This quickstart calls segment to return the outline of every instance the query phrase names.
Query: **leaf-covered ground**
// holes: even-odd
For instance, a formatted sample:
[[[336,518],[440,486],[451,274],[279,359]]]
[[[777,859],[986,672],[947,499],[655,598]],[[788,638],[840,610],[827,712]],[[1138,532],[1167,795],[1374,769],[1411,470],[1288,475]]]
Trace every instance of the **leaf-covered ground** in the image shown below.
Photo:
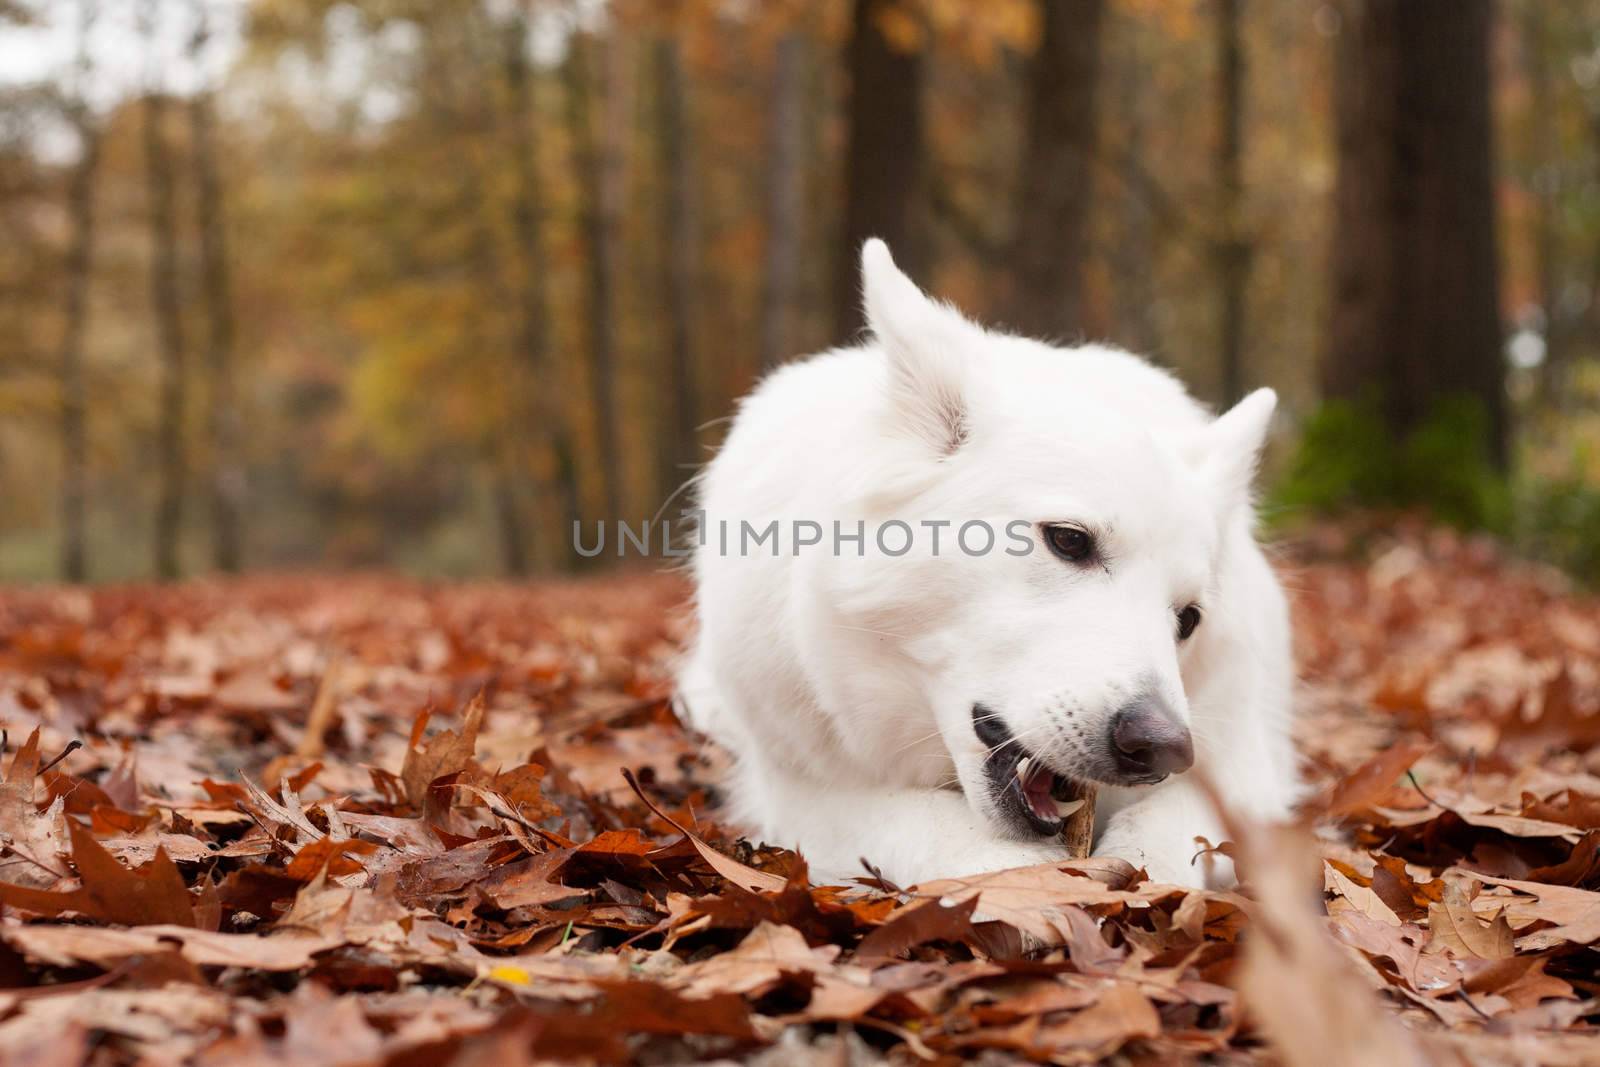
[[[1361,534],[1326,530],[1283,561],[1297,604],[1305,756],[1316,791],[1297,829],[1233,828],[1232,849],[1248,879],[1237,893],[1201,893],[1153,884],[1119,863],[1062,864],[937,885],[810,887],[796,855],[752,848],[714,820],[717,754],[682,732],[667,705],[670,663],[684,632],[681,583],[651,576],[529,586],[433,586],[379,578],[257,579],[157,588],[9,591],[0,601],[0,1027],[0,1060],[33,1063],[514,1064],[527,1061],[844,1063],[995,1062],[1600,1063],[1600,608],[1549,573],[1505,561],[1488,545],[1437,533]]]

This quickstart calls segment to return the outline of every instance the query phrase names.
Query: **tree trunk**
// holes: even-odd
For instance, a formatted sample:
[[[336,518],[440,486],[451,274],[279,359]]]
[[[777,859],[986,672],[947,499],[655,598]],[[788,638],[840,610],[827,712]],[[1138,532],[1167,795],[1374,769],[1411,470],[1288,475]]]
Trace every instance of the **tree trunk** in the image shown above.
[[[1244,378],[1246,301],[1253,249],[1245,229],[1244,211],[1242,126],[1244,102],[1245,60],[1242,37],[1241,10],[1244,0],[1217,0],[1215,28],[1218,71],[1217,101],[1218,137],[1215,159],[1220,230],[1214,251],[1218,281],[1218,350],[1222,406],[1229,407],[1242,398],[1245,390]]]
[[[1331,319],[1320,373],[1326,396],[1379,401],[1390,429],[1403,438],[1429,419],[1441,401],[1469,398],[1487,419],[1489,455],[1503,468],[1507,457],[1507,406],[1502,365],[1491,145],[1489,43],[1491,0],[1347,0],[1338,49],[1335,100],[1339,163],[1333,231]]]
[[[1096,90],[1099,73],[1104,0],[1038,0],[1041,39],[1031,67],[1026,139],[1016,214],[1012,258],[1014,277],[1011,324],[1026,334],[1070,341],[1083,333],[1083,272],[1092,185],[1091,165],[1096,141]]]
[[[523,577],[528,573],[529,565],[526,537],[518,497],[516,472],[521,468],[512,457],[490,456],[489,460],[495,509],[502,555],[502,565],[506,574],[513,577]]]
[[[570,431],[564,411],[554,402],[558,372],[550,356],[546,279],[549,268],[543,238],[543,196],[539,175],[539,143],[534,134],[538,119],[528,55],[528,17],[525,5],[513,18],[508,26],[505,59],[511,148],[516,185],[513,196],[513,228],[522,259],[521,282],[517,300],[520,316],[520,346],[526,373],[524,407],[530,424],[537,533],[534,543],[536,561],[542,566],[564,566],[572,563],[571,525],[582,517],[575,480],[561,473],[560,455],[570,450]]]
[[[798,300],[801,237],[804,219],[804,182],[803,165],[805,133],[803,114],[804,69],[806,56],[805,37],[798,31],[789,31],[778,40],[774,62],[766,175],[766,236],[760,336],[760,367],[767,371],[792,354],[791,317]]]
[[[667,354],[672,409],[663,435],[659,493],[662,504],[671,497],[698,466],[698,375],[695,362],[694,300],[698,279],[694,179],[689,147],[688,109],[679,46],[672,38],[660,38],[655,45],[655,61],[660,177],[664,185],[659,214],[662,274],[661,287],[666,300]]]
[[[1544,362],[1539,371],[1540,401],[1559,409],[1568,403],[1566,320],[1561,309],[1560,288],[1561,229],[1559,215],[1562,158],[1555,105],[1551,89],[1549,9],[1536,0],[1522,5],[1521,35],[1528,89],[1528,145],[1536,293],[1543,318]]]
[[[1125,172],[1120,179],[1118,226],[1120,239],[1106,252],[1113,273],[1114,339],[1149,359],[1165,359],[1156,316],[1158,303],[1155,285],[1157,219],[1147,197],[1136,188],[1133,179]],[[1142,174],[1147,164],[1151,110],[1151,96],[1136,41],[1125,41],[1126,54],[1114,65],[1120,72],[1116,85],[1115,111],[1122,117],[1123,157]]]
[[[887,241],[901,266],[915,274],[921,263],[921,250],[913,233],[913,206],[917,197],[924,150],[924,129],[921,111],[922,59],[918,51],[897,49],[884,34],[883,20],[905,12],[895,0],[854,0],[852,36],[847,57],[850,80],[844,198],[844,224],[834,284],[835,339],[840,343],[851,343],[865,324],[861,306],[858,259],[863,242],[875,236]]]
[[[453,173],[454,213],[466,223],[460,266],[492,313],[474,316],[460,338],[462,360],[488,360],[502,375],[505,387],[497,391],[484,415],[483,463],[488,473],[503,572],[515,578],[528,573],[529,557],[520,488],[525,424],[531,417],[524,399],[539,380],[518,357],[518,299],[498,237],[502,219],[494,179],[500,114],[493,90],[493,75],[502,69],[482,50],[486,42],[504,43],[479,16],[456,19],[427,36],[425,59],[429,71],[426,109],[434,125],[453,140],[458,154]]]
[[[1600,347],[1600,302],[1593,298],[1593,293],[1600,293],[1600,239],[1594,239],[1587,252],[1588,283],[1590,296],[1585,314],[1575,327],[1584,330],[1586,346],[1591,348]],[[1591,111],[1588,118],[1588,135],[1593,179],[1600,182],[1600,111]]]
[[[145,97],[143,132],[152,250],[151,295],[161,366],[158,419],[159,485],[155,527],[154,562],[157,577],[168,581],[179,576],[186,470],[184,423],[187,403],[186,367],[178,275],[178,239],[171,160],[165,127],[169,101],[163,89],[154,86]],[[156,4],[147,0],[143,13],[148,46],[153,52],[156,29]]]
[[[67,582],[83,582],[87,576],[86,518],[87,472],[87,401],[83,362],[95,238],[95,212],[94,191],[101,150],[100,133],[82,96],[89,74],[88,36],[97,13],[95,4],[85,0],[79,30],[77,79],[70,117],[80,140],[81,154],[70,176],[68,203],[71,236],[66,262],[65,321],[60,353],[60,424],[62,459],[61,521],[62,525],[61,576]]]
[[[190,97],[189,105],[200,250],[201,287],[207,322],[207,367],[210,377],[207,415],[211,458],[209,493],[212,524],[212,561],[217,570],[231,574],[241,567],[241,507],[245,478],[239,455],[241,436],[234,366],[235,331],[223,192],[215,142],[212,93],[203,86]],[[197,26],[190,54],[195,60],[202,57],[209,34],[205,5],[197,3]]]
[[[599,471],[607,512],[605,521],[624,519],[616,333],[616,282],[621,204],[617,171],[620,164],[596,138],[591,87],[590,40],[581,34],[572,37],[566,69],[570,127],[575,165],[583,198],[581,224],[587,243],[591,405],[595,413],[600,458]],[[607,147],[613,141],[608,120]]]

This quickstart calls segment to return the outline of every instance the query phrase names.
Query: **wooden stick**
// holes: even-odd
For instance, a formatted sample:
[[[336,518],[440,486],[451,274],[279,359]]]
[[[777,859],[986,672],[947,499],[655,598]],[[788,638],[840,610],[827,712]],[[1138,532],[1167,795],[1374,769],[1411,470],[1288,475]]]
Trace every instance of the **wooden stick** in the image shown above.
[[[1062,837],[1069,858],[1078,859],[1089,858],[1092,849],[1095,817],[1096,786],[1092,783],[1084,783],[1073,781],[1071,785],[1072,798],[1082,801],[1081,806],[1063,821]]]
[[[332,723],[339,693],[343,663],[342,653],[336,650],[329,656],[307,720],[306,729],[296,750],[295,756],[308,761],[320,758],[325,750],[326,734]]]

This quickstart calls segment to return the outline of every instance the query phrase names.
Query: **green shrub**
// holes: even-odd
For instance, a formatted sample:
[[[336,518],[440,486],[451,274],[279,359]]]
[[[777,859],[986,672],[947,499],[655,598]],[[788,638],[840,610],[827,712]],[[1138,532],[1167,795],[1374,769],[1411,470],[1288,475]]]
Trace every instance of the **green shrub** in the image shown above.
[[[1463,397],[1441,402],[1430,417],[1402,440],[1397,440],[1382,418],[1375,403],[1329,401],[1307,422],[1300,444],[1283,478],[1268,497],[1271,510],[1292,513],[1330,514],[1357,508],[1400,508],[1425,510],[1439,519],[1458,526],[1507,532],[1512,514],[1510,486],[1493,464],[1487,420],[1478,402]]]
[[[1600,583],[1600,488],[1585,478],[1576,463],[1572,472],[1558,479],[1531,482],[1520,487],[1517,493],[1516,522],[1516,544],[1527,554],[1559,565],[1584,582],[1591,584]]]

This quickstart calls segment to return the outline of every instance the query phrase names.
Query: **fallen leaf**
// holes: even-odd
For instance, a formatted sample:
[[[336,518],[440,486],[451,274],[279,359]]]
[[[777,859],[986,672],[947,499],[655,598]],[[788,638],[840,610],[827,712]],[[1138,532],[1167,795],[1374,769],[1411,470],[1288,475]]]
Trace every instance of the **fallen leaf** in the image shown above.
[[[308,882],[324,872],[330,877],[339,877],[361,872],[365,869],[359,858],[377,852],[380,846],[372,842],[352,839],[335,840],[330,837],[322,837],[299,850],[285,869],[286,877]]]
[[[1400,917],[1372,888],[1360,886],[1331,864],[1325,863],[1324,867],[1329,889],[1345,902],[1348,906],[1367,917],[1395,925],[1400,923]]]
[[[54,966],[71,967],[86,963],[105,966],[130,957],[151,955],[177,946],[184,958],[199,966],[235,967],[274,972],[297,971],[309,965],[316,955],[345,943],[338,937],[293,933],[264,936],[210,932],[187,927],[151,925],[128,930],[52,924],[0,924],[0,939],[20,952]]]
[[[1492,960],[1502,959],[1513,955],[1513,934],[1504,914],[1498,915],[1489,923],[1479,919],[1459,882],[1447,882],[1442,902],[1430,905],[1428,913],[1428,926],[1433,935],[1433,944],[1450,951],[1459,957]]]
[[[1324,932],[1318,916],[1308,905],[1305,880],[1312,854],[1308,844],[1287,828],[1231,834],[1248,856],[1258,892],[1257,931],[1246,943],[1239,989],[1256,1021],[1288,1067],[1322,1067],[1326,1064],[1426,1064],[1428,1060],[1414,1038],[1385,1014],[1365,984],[1353,978],[1347,960]]]
[[[970,942],[974,936],[972,917],[978,903],[978,896],[972,896],[963,902],[930,899],[902,908],[864,938],[856,948],[856,959],[899,956],[911,948],[931,941]]]
[[[1528,881],[1592,888],[1600,885],[1600,831],[1589,831],[1573,847],[1568,857],[1559,863],[1532,869],[1527,874]]]
[[[1002,921],[1033,937],[1042,945],[1064,944],[1070,928],[1063,911],[1071,905],[1110,905],[1146,907],[1160,900],[1181,898],[1186,891],[1174,886],[1145,885],[1133,890],[1113,890],[1097,880],[1070,872],[1061,865],[1047,864],[956,879],[934,881],[915,887],[919,896],[945,901],[952,905],[975,900],[977,911],[991,919]]]
[[[1552,927],[1517,936],[1517,949],[1523,951],[1534,951],[1564,942],[1587,945],[1600,939],[1600,893],[1570,887],[1507,879],[1472,873],[1471,877],[1492,885],[1504,886],[1526,895],[1509,898],[1503,915],[1518,931],[1535,922],[1549,923]]]
[[[1509,753],[1536,755],[1559,748],[1583,751],[1600,743],[1600,712],[1579,710],[1575,687],[1569,667],[1564,666],[1533,700],[1526,699],[1500,721],[1500,746]],[[1530,702],[1536,709],[1530,714],[1527,706]]]
[[[637,795],[658,816],[678,830],[717,873],[729,881],[752,892],[779,892],[789,883],[787,879],[765,872],[759,871],[722,854],[710,846],[699,837],[668,816],[653,804],[641,789],[631,771],[623,770],[624,777]]]
[[[281,688],[271,676],[260,672],[252,671],[229,678],[216,692],[214,698],[219,705],[230,711],[281,712],[297,711],[306,703],[294,694]]]
[[[1040,1028],[1037,1038],[1038,1047],[1052,1051],[1067,1049],[1082,1050],[1089,1057],[1097,1059],[1107,1056],[1131,1042],[1159,1036],[1162,1028],[1160,1016],[1148,998],[1130,983],[1118,983],[1110,986],[1092,1006],[1073,1015],[1065,1021]]]
[[[65,820],[65,800],[58,795],[42,813],[34,803],[35,785],[39,764],[39,731],[36,727],[13,757],[4,779],[0,781],[0,882],[28,888],[47,888],[64,876],[66,868],[62,858],[69,848]]]
[[[1406,773],[1413,764],[1433,747],[1428,741],[1410,739],[1391,745],[1339,781],[1332,789],[1322,807],[1329,817],[1339,817],[1359,814],[1383,799],[1400,776]]]
[[[424,806],[429,785],[438,778],[465,770],[472,761],[485,710],[481,696],[474,698],[465,711],[460,731],[445,730],[425,741],[423,735],[431,715],[426,709],[416,717],[400,776],[408,799],[417,809]]]
[[[79,889],[57,892],[0,884],[0,902],[45,916],[72,911],[97,920],[133,926],[163,924],[195,926],[193,903],[182,877],[164,850],[158,848],[151,862],[135,870],[123,866],[100,845],[89,831],[72,822],[69,826],[74,864],[82,884]]]

